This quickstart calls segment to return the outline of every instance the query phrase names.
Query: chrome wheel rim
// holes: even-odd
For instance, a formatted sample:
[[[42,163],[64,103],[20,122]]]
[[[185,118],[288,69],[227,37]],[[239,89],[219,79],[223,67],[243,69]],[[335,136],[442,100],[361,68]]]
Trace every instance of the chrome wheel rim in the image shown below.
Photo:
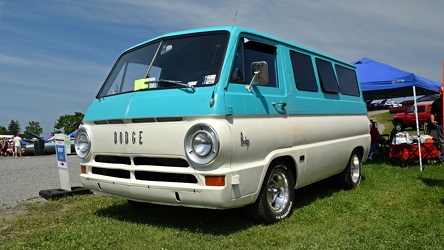
[[[267,196],[268,204],[272,211],[276,214],[281,213],[286,207],[289,201],[289,186],[287,176],[283,170],[277,169],[271,173],[270,177],[268,181],[268,194]]]
[[[351,169],[351,178],[353,182],[353,183],[357,183],[359,181],[360,177],[361,162],[360,161],[358,155],[354,154],[352,157],[350,171]]]

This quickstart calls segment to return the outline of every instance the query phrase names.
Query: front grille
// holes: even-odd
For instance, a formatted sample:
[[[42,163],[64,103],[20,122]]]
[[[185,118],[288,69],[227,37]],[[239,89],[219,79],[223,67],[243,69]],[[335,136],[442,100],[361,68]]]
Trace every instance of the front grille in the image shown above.
[[[161,173],[149,171],[136,171],[134,172],[136,180],[152,181],[165,182],[186,183],[190,183],[194,184],[198,183],[196,177],[190,174],[165,173]],[[114,169],[108,169],[96,167],[92,167],[92,172],[93,174],[106,176],[125,179],[130,179],[130,171],[126,170]]]
[[[135,179],[146,181],[168,182],[183,183],[190,183],[194,184],[198,183],[197,178],[191,174],[169,173],[163,173],[151,171],[114,169],[110,169],[98,167],[92,167],[92,173],[94,174],[125,179],[130,179],[131,172],[134,171]],[[133,157],[133,164],[139,168],[139,169],[144,166],[170,167],[175,167],[188,168],[189,164],[186,160],[179,158],[169,158],[147,157]],[[131,165],[131,158],[123,156],[95,155],[95,161],[97,162],[109,164],[118,164]]]
[[[130,172],[126,170],[112,169],[107,169],[103,168],[93,167],[92,169],[92,173],[95,174],[100,175],[113,177],[120,178],[129,179],[130,177]]]
[[[95,161],[97,162],[113,164],[122,164],[131,165],[131,160],[129,157],[115,156],[102,155],[98,155],[96,156],[95,157]]]
[[[197,183],[197,180],[195,176],[188,174],[163,173],[154,172],[140,171],[135,171],[135,178],[139,180],[154,181],[170,182],[191,183]]]
[[[172,167],[190,167],[187,161],[183,159],[179,158],[169,158],[149,157],[133,157],[134,165],[140,166],[147,165],[153,166]],[[122,156],[100,155],[95,156],[95,161],[97,162],[111,164],[120,164],[131,165],[131,157]]]
[[[167,166],[176,167],[188,167],[189,165],[187,161],[179,158],[164,158],[144,157],[134,157],[133,161],[135,165],[147,165],[160,166],[169,167]]]

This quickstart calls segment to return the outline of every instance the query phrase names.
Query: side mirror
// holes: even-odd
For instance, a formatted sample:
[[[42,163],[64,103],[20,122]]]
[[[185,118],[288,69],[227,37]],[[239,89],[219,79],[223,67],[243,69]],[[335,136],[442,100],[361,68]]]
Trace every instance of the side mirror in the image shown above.
[[[173,49],[173,45],[167,44],[163,46],[160,52],[161,55],[167,54],[169,52]]]
[[[260,62],[253,62],[251,65],[252,72],[253,76],[251,81],[249,85],[246,87],[247,91],[251,93],[252,86],[255,85],[264,85],[268,84],[269,80],[268,71],[268,66],[267,62],[263,61],[258,61]]]

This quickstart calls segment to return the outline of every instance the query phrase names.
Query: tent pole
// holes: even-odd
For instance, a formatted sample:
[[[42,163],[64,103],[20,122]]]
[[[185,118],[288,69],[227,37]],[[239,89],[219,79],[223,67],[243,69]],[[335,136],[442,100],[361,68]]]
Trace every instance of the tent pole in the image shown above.
[[[416,92],[416,88],[417,87],[413,86],[414,104],[415,110],[414,108],[415,114],[416,125],[417,133],[418,149],[419,157],[420,167],[420,171],[423,171],[422,157],[421,153],[421,147],[420,134],[419,129],[418,114],[417,109]]]

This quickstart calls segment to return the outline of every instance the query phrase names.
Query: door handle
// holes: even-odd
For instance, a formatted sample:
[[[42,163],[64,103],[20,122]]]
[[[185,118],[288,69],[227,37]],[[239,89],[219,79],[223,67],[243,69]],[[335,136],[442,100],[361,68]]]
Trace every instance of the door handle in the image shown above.
[[[286,110],[285,107],[287,106],[286,102],[273,102],[272,104],[277,111],[281,114],[286,114]]]

